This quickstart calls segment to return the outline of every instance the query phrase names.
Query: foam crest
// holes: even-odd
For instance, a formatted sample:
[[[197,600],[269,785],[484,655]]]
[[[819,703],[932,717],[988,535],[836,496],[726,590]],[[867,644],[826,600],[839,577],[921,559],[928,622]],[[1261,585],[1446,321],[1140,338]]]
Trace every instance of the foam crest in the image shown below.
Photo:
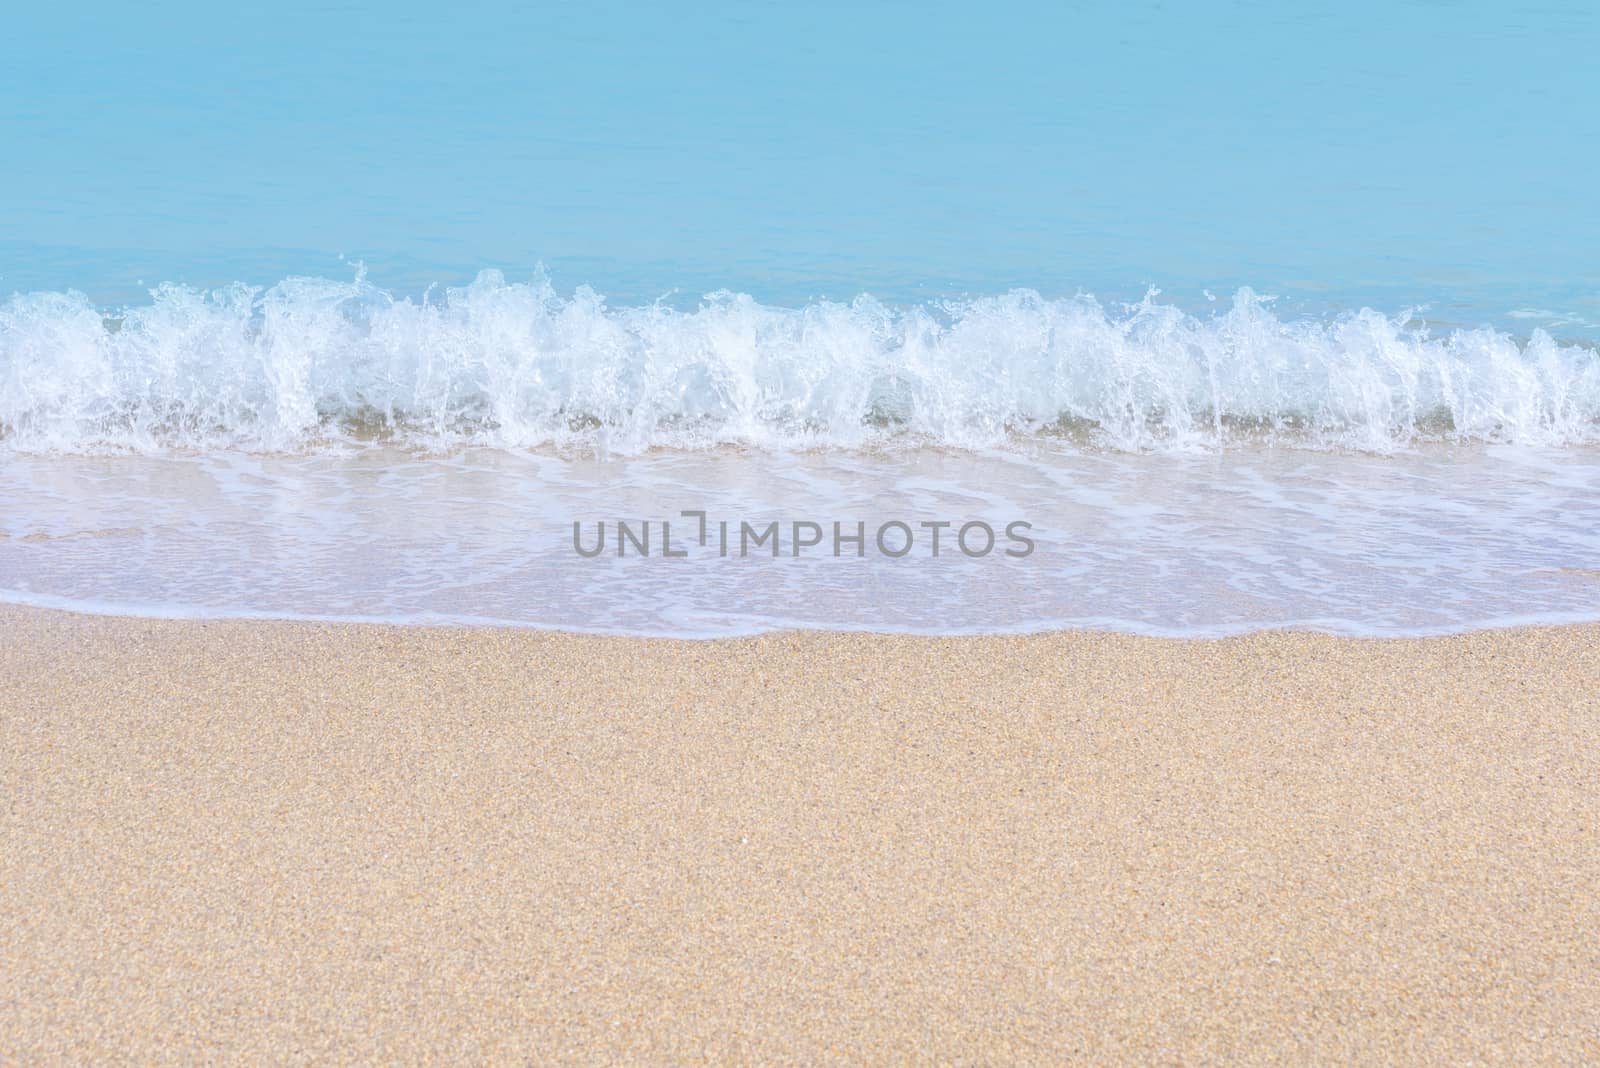
[[[1369,309],[1325,319],[1285,319],[1247,288],[1214,316],[1198,317],[1149,295],[1136,305],[1107,306],[1088,296],[1050,299],[1030,291],[904,308],[867,297],[788,308],[762,305],[747,295],[719,291],[690,311],[656,305],[612,308],[589,287],[563,297],[544,279],[518,284],[488,270],[467,286],[401,299],[366,282],[292,277],[264,290],[240,284],[209,292],[163,284],[145,305],[107,313],[76,293],[25,293],[0,303],[0,448],[22,452],[174,451],[223,448],[260,452],[310,452],[372,438],[427,449],[582,445],[622,454],[738,443],[773,449],[854,448],[896,441],[984,449],[1040,434],[1113,451],[1189,451],[1263,440],[1388,452],[1438,440],[1558,445],[1600,442],[1600,353],[1535,332],[1524,342],[1491,328],[1433,333],[1411,315],[1387,316]]]

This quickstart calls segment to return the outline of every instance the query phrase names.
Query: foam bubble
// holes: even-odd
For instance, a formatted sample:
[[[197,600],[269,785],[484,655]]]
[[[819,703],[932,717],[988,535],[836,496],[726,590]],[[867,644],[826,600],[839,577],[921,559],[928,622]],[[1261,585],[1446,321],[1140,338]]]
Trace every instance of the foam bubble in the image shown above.
[[[762,305],[746,294],[714,292],[692,311],[658,305],[611,307],[589,287],[562,297],[543,279],[520,284],[486,270],[473,283],[415,300],[397,297],[366,282],[292,277],[264,290],[239,284],[208,292],[170,284],[153,289],[149,304],[106,313],[75,292],[15,295],[0,305],[0,449],[22,452],[318,451],[372,438],[423,449],[583,445],[621,454],[737,443],[772,449],[855,448],[899,441],[978,450],[1041,434],[1082,446],[1127,451],[1192,451],[1262,440],[1383,452],[1435,441],[1560,445],[1600,441],[1600,353],[1535,330],[1525,341],[1489,328],[1434,333],[1411,315],[1388,316],[1369,309],[1322,319],[1280,319],[1267,300],[1244,288],[1215,314],[1198,318],[1151,295],[1135,305],[1108,306],[1086,296],[1048,299],[1031,290],[916,306],[891,306],[868,297],[789,308]]]

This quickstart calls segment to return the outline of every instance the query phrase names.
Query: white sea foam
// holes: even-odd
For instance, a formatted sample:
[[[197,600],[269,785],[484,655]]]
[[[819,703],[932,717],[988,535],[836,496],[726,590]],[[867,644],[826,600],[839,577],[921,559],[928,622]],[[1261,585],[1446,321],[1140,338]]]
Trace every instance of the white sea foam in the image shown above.
[[[1365,310],[1323,319],[1279,318],[1269,301],[1243,289],[1216,315],[1198,318],[1150,295],[1138,304],[1110,306],[1089,297],[1046,298],[1033,291],[908,307],[887,305],[869,297],[783,309],[728,291],[710,295],[692,311],[659,305],[612,307],[587,287],[562,297],[545,280],[518,284],[486,271],[470,285],[408,300],[355,280],[291,278],[263,291],[241,284],[210,292],[163,284],[143,306],[108,312],[75,293],[18,294],[0,304],[0,449],[16,452],[316,451],[370,436],[427,449],[584,445],[626,456],[661,446],[696,449],[729,442],[774,449],[864,447],[895,440],[977,450],[1040,434],[1122,451],[1188,451],[1262,440],[1387,452],[1434,441],[1564,445],[1600,442],[1600,355],[1591,347],[1559,344],[1540,329],[1522,341],[1490,328],[1432,333],[1418,317]]]

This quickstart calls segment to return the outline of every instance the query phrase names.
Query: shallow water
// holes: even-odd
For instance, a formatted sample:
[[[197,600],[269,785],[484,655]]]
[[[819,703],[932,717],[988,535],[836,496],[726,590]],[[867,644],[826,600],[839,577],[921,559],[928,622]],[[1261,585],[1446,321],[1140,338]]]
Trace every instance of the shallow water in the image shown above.
[[[1600,618],[1600,450],[1439,447],[1400,457],[1263,448],[1197,456],[1090,453],[1040,447],[976,453],[923,449],[893,453],[664,452],[611,460],[478,449],[429,458],[377,448],[299,457],[215,453],[188,457],[12,457],[0,470],[0,598],[27,603],[148,614],[483,622],[660,635],[713,636],[799,626],[944,633],[1086,626],[1202,636],[1262,627],[1303,626],[1349,634],[1422,634],[1506,623]],[[967,523],[985,523],[997,536],[992,552],[969,556],[955,539]],[[637,536],[650,524],[649,556],[616,534],[619,519]],[[988,545],[983,526],[970,527],[965,544],[973,555]],[[603,554],[588,559],[574,549],[596,547],[600,521],[607,523]],[[834,523],[846,538],[864,524],[864,543],[834,542]],[[749,541],[778,522],[778,545]],[[673,557],[663,556],[661,521],[670,522]],[[937,556],[926,523],[944,522]],[[699,518],[682,512],[707,512],[706,544],[699,543]]]

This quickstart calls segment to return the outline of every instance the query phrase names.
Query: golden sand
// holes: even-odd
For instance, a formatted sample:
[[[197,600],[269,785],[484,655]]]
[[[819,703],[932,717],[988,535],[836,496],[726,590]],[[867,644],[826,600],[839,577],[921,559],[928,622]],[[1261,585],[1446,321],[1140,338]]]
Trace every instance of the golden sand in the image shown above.
[[[486,630],[109,619],[0,608],[0,1062],[221,1061],[1304,1062],[1600,1062],[1600,629],[1575,626],[1384,642],[1289,633],[1187,643],[1092,633],[937,639],[809,633],[715,642],[672,642]]]

